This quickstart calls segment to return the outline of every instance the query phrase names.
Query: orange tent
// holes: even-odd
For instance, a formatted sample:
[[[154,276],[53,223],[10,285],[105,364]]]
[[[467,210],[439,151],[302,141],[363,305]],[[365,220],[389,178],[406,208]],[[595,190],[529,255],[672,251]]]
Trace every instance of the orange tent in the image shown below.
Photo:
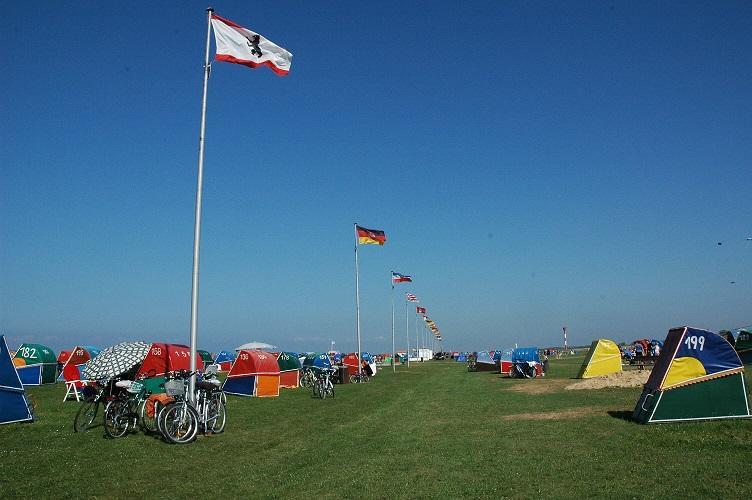
[[[223,385],[224,392],[237,395],[263,397],[279,397],[280,379],[280,371],[276,357],[272,354],[260,351],[240,350]]]

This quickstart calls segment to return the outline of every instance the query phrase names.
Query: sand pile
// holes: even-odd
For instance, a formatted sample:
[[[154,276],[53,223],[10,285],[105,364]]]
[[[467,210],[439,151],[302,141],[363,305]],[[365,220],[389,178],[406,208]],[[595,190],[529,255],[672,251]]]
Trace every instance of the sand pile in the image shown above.
[[[601,377],[586,379],[570,384],[565,387],[566,390],[579,390],[600,389],[614,387],[640,387],[646,383],[650,374],[650,370],[644,370],[642,371],[634,370],[616,373]]]

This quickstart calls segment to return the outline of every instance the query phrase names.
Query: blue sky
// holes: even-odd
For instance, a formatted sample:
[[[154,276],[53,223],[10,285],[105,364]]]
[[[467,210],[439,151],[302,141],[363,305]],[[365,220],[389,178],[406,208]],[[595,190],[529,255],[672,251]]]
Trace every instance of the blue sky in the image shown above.
[[[747,2],[350,2],[220,2],[215,12],[265,36],[294,53],[290,76],[225,63],[214,63],[209,86],[200,285],[199,346],[214,351],[258,339],[292,350],[355,349],[353,222],[387,232],[385,247],[359,247],[363,349],[377,352],[391,349],[390,270],[414,276],[414,284],[397,286],[397,348],[404,347],[404,291],[415,293],[442,330],[447,349],[473,350],[518,344],[557,345],[566,324],[571,343],[584,344],[595,338],[663,338],[669,328],[686,324],[716,330],[752,324],[752,226],[748,198],[752,181],[752,6]],[[1,35],[3,78],[0,166],[0,328],[13,347],[25,341],[44,343],[57,350],[88,343],[104,347],[125,339],[188,343],[193,226],[206,4],[198,2],[157,2],[149,5],[90,2],[4,3]]]

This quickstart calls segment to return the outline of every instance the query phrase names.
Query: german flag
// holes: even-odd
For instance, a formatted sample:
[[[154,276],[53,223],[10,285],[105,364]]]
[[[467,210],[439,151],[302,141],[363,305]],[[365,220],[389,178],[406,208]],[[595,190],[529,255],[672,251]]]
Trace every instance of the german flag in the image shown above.
[[[383,245],[386,241],[386,237],[384,231],[378,230],[369,229],[356,225],[356,227],[358,238],[358,244],[370,244]]]

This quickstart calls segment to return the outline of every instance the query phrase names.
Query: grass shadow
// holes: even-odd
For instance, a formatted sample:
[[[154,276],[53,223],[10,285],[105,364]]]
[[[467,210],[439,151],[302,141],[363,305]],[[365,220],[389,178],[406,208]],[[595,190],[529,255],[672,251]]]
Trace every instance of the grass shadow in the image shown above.
[[[612,410],[607,412],[611,417],[631,422],[635,422],[632,418],[632,412],[630,411],[624,410],[614,411]]]

